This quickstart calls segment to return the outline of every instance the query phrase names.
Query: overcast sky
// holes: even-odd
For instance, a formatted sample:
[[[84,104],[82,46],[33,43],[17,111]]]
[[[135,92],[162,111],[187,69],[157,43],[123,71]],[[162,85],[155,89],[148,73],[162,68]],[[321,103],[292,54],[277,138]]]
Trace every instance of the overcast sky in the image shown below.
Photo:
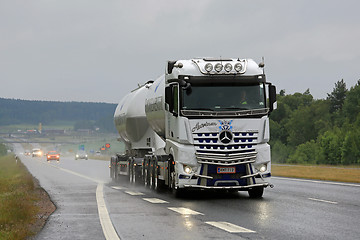
[[[251,58],[259,62],[264,55],[267,79],[277,86],[278,91],[285,88],[286,93],[305,92],[308,87],[312,95],[317,99],[324,98],[332,91],[336,82],[344,78],[348,88],[355,85],[360,76],[360,1],[309,0],[300,1],[278,0],[251,1],[233,0],[135,0],[0,0],[0,97],[33,100],[76,101],[118,103],[121,98],[139,84],[164,74],[166,60],[189,59],[195,57],[216,57]]]

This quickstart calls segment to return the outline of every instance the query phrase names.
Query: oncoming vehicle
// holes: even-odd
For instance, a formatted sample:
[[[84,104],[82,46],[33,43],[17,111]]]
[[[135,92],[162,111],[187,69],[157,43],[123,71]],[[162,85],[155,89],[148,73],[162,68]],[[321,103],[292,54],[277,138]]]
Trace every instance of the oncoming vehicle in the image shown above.
[[[128,181],[141,183],[152,188],[167,187],[177,195],[186,193],[186,189],[219,190],[219,195],[224,191],[247,191],[251,198],[261,198],[265,188],[274,186],[270,183],[271,172],[270,133],[269,115],[276,107],[276,87],[266,80],[263,62],[257,63],[251,59],[229,58],[230,59],[198,58],[185,60],[169,61],[164,75],[153,81],[149,81],[130,92],[119,103],[114,114],[114,121],[121,140],[125,145],[125,152],[119,153],[110,159],[110,176],[118,182],[120,175],[125,175]]]
[[[43,154],[44,153],[40,150],[42,149],[36,148],[35,147],[32,151],[32,157],[41,157]]]
[[[80,151],[78,152],[77,152],[75,156],[75,160],[82,159],[88,160],[88,156],[86,152],[84,151]]]
[[[57,160],[59,163],[60,158],[60,154],[55,151],[50,151],[46,154],[48,163],[50,160]]]

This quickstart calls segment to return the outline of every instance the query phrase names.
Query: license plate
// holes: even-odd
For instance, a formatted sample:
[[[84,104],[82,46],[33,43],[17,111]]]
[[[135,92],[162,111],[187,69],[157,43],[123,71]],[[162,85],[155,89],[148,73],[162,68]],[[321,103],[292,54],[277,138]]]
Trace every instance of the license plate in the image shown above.
[[[217,167],[217,172],[218,174],[227,173],[235,173],[236,171],[235,167]]]

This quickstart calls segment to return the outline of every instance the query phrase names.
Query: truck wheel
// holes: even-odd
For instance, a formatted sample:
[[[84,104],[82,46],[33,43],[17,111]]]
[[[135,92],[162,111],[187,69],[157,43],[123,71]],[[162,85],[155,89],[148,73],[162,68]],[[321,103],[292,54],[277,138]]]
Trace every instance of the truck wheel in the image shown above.
[[[145,185],[146,187],[150,187],[150,176],[151,178],[150,174],[151,176],[150,171],[150,166],[149,162],[146,162],[145,166],[144,175],[144,179]]]
[[[153,162],[150,166],[150,188],[152,189],[156,189],[156,184],[155,180],[156,181],[155,169],[155,165]]]
[[[132,166],[131,168],[131,172],[130,181],[131,183],[136,184],[136,183],[138,180],[136,173],[137,168],[136,166]]]
[[[263,194],[264,190],[264,187],[255,187],[253,188],[248,190],[249,197],[251,198],[258,199],[256,198],[261,198]]]
[[[114,174],[114,178],[115,182],[117,182],[118,183],[120,179],[120,176],[118,174],[117,169],[115,169]]]
[[[184,189],[176,188],[175,185],[175,172],[171,172],[170,177],[171,182],[170,183],[170,188],[172,192],[173,195],[177,198],[179,198],[183,196],[184,194]]]
[[[133,164],[131,161],[128,168],[128,177],[129,183],[132,183],[133,181]]]

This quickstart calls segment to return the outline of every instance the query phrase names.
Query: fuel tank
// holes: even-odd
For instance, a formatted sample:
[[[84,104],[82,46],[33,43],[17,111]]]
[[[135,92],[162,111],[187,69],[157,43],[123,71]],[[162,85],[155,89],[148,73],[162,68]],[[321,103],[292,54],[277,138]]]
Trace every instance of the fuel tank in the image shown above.
[[[148,122],[153,131],[164,140],[165,138],[165,76],[163,75],[154,81],[154,83],[150,86],[149,86],[146,98],[145,105],[145,111]]]
[[[125,96],[119,103],[115,111],[114,116],[114,120],[116,128],[122,140],[126,143],[131,145],[136,142],[139,142],[145,135],[149,128],[149,124],[146,117],[145,110],[145,104],[146,94],[151,83],[148,83],[134,90],[130,93]]]
[[[131,146],[132,149],[143,149],[151,147],[156,148],[163,144],[159,137],[163,140],[165,139],[165,79],[163,75],[154,81],[149,82],[128,94],[121,100],[116,109],[114,115],[114,122],[121,139],[126,143]],[[152,143],[150,147],[150,142]]]

